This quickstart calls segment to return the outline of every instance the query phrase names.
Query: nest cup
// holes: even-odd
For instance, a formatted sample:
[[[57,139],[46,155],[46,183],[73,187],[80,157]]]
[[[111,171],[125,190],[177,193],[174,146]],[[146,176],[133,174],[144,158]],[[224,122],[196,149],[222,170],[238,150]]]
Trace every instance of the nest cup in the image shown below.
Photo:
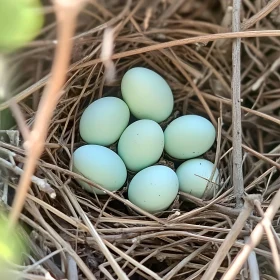
[[[103,29],[93,36],[88,34],[76,41],[73,50],[72,63],[78,64],[77,68],[69,72],[63,95],[56,108],[49,129],[44,152],[38,165],[35,175],[46,180],[56,190],[57,198],[52,200],[33,184],[31,193],[38,198],[35,205],[37,212],[26,206],[23,217],[36,237],[30,241],[40,248],[47,248],[37,260],[58,248],[60,237],[72,246],[80,259],[98,279],[118,278],[81,218],[86,215],[106,244],[123,271],[132,279],[153,279],[154,273],[165,279],[198,279],[216,253],[223,240],[230,231],[238,215],[232,182],[232,146],[232,103],[231,99],[232,49],[229,41],[210,42],[206,44],[178,45],[168,48],[142,52],[129,56],[124,55],[115,60],[115,78],[113,82],[106,83],[106,70],[100,59],[88,66],[84,61],[99,58],[103,34]],[[129,172],[125,186],[113,195],[98,196],[87,192],[75,181],[75,173],[71,172],[73,151],[85,144],[79,134],[79,120],[85,108],[96,99],[107,96],[121,97],[120,85],[124,72],[136,66],[146,67],[160,74],[171,87],[174,97],[174,109],[170,117],[160,125],[164,129],[173,119],[185,114],[196,114],[207,118],[216,126],[217,138],[213,146],[202,157],[214,163],[219,170],[221,192],[215,195],[216,202],[209,206],[210,199],[200,199],[187,195],[176,200],[167,210],[155,215],[141,215],[127,204],[127,187],[135,173]],[[252,86],[269,67],[277,53],[278,49],[268,47],[274,44],[271,38],[264,39],[244,39],[242,46],[242,140],[244,145],[243,166],[244,186],[247,193],[262,194],[264,209],[268,206],[279,187],[279,173],[273,164],[279,156],[279,107],[277,103],[279,83],[277,75],[268,75],[259,88],[253,90]],[[219,32],[226,9],[223,4],[210,1],[199,1],[195,4],[187,1],[181,10],[168,10],[169,5],[158,0],[157,7],[151,5],[151,17],[147,19],[147,7],[142,6],[136,10],[132,21],[124,12],[125,24],[116,36],[114,52],[118,53],[164,42]],[[27,79],[33,75],[41,78],[50,71],[50,64],[46,56],[53,54],[53,47],[50,43],[44,51],[38,47],[33,47],[36,55],[29,54],[27,49],[16,57],[22,63],[31,60],[23,77]],[[263,238],[257,252],[258,263],[264,268],[261,272],[262,280],[276,275],[271,264],[271,253],[267,240]],[[100,9],[95,11],[100,18],[92,18],[88,13],[79,23],[77,31],[81,33],[97,26],[111,14]],[[66,262],[64,252],[59,252],[56,259],[41,265],[59,279]],[[237,238],[242,243],[257,223],[260,214],[254,212]],[[235,243],[216,274],[219,279],[240,249],[240,244]],[[22,101],[20,105],[30,124],[33,123],[36,106]],[[158,163],[176,169],[182,162],[163,153]],[[127,7],[109,0],[103,7],[117,15]],[[24,162],[24,152],[11,144],[6,144],[6,148],[16,152],[18,162]],[[271,224],[278,230],[278,212]],[[251,59],[254,50],[259,63]],[[38,63],[43,63],[42,71],[38,73]],[[245,10],[252,16],[252,11],[245,4]],[[117,143],[109,147],[115,152]],[[272,18],[268,18],[272,25],[276,25]],[[53,33],[46,33],[47,38],[52,37]],[[85,279],[82,273],[78,269],[81,279]],[[35,220],[36,226],[27,219]],[[116,17],[116,24],[122,21]],[[136,119],[132,115],[130,123]],[[178,264],[185,262],[183,268]],[[45,235],[42,226],[49,235]]]

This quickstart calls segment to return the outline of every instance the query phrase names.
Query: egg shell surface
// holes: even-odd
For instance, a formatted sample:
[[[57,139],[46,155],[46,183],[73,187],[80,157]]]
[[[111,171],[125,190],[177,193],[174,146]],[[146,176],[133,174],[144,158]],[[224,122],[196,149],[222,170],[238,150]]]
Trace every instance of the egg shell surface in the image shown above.
[[[201,198],[206,190],[207,185],[210,180],[214,167],[213,163],[207,160],[203,159],[192,159],[186,161],[180,165],[176,171],[179,181],[179,190],[188,193],[196,197]],[[212,180],[213,184],[209,183],[206,195],[208,197],[213,197],[214,192],[218,189],[219,177],[219,173],[216,167]]]
[[[178,118],[172,121],[167,127],[164,132],[165,141],[165,145],[164,149],[169,155],[177,159],[187,159],[197,157],[209,150],[215,141],[216,133],[215,129],[212,123],[207,119],[197,115],[186,115]]]
[[[159,124],[154,121],[150,120],[138,120],[127,127],[121,136],[118,143],[118,153],[124,162],[127,168],[132,171],[139,171],[157,162],[161,155],[163,151],[164,143],[164,135],[162,129]]]
[[[120,189],[124,184],[126,180],[127,176],[127,171],[125,165],[121,159],[116,153],[109,149],[105,147],[97,145],[86,145],[78,148],[73,154],[73,161],[74,169],[77,173],[81,174],[88,179],[97,184],[110,191],[116,191]],[[95,188],[80,180],[77,180],[82,187],[89,192],[99,194],[105,194],[104,192]]]
[[[179,184],[176,174],[173,170],[166,166],[156,165],[144,169],[135,175],[130,183],[128,190],[128,197],[131,202],[140,208],[148,212],[153,213],[162,211],[167,209],[172,203],[176,197],[178,192]]]
[[[127,71],[123,77],[121,84],[121,90],[123,98],[128,105],[132,113],[136,118],[141,119],[148,119],[153,120],[159,123],[163,121],[169,117],[173,109],[174,101],[172,91],[167,83],[160,75],[153,71],[149,69],[141,67],[136,67]]]
[[[106,146],[110,145],[117,141],[128,124],[130,115],[130,112],[128,107],[124,101],[118,98],[114,97],[105,97],[97,100],[92,103],[86,108],[81,117],[79,126],[80,134],[84,141],[90,144],[96,144]]]

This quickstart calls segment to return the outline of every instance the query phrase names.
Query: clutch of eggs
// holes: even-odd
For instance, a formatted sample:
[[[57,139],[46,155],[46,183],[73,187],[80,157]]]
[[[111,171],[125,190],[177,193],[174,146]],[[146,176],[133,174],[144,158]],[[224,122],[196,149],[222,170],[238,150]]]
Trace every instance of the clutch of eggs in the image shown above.
[[[198,197],[212,197],[218,189],[219,177],[218,171],[211,162],[203,159],[194,158],[200,156],[210,149],[215,140],[216,134],[215,128],[210,121],[200,116],[194,115],[182,116],[172,121],[167,127],[164,132],[159,124],[170,116],[174,105],[173,94],[168,84],[160,75],[153,71],[142,67],[135,67],[126,72],[121,83],[121,92],[124,100],[114,97],[106,97],[96,100],[86,108],[81,117],[79,129],[82,139],[89,144],[78,148],[73,155],[74,171],[85,176],[86,178],[110,191],[117,191],[125,184],[127,176],[127,170],[138,172],[131,181],[128,188],[128,199],[137,206],[149,212],[153,213],[165,210],[172,204],[179,190]],[[175,172],[168,167],[159,165],[151,166],[157,162],[164,151],[175,159],[185,160]],[[89,192],[100,194],[106,193],[80,180],[77,180],[80,185]],[[108,146],[118,141],[117,154],[104,146]],[[130,111],[138,120],[129,125]]]

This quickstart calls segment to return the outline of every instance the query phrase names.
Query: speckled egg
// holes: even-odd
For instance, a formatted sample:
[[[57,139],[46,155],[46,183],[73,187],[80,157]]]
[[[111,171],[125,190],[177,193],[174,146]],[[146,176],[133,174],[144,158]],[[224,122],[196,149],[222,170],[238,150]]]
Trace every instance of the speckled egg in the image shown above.
[[[173,109],[173,105],[174,103],[172,91],[167,83],[160,75],[153,71],[149,69],[141,67],[136,67],[127,71],[123,77],[121,84],[121,90],[123,98],[129,107],[131,112],[136,118],[141,119],[148,119],[153,120],[159,123],[167,119],[170,115]]]
[[[128,189],[128,197],[131,202],[140,208],[148,212],[153,213],[162,211],[167,209],[172,203],[176,197],[178,192],[179,183],[176,174],[173,170],[168,167],[159,165],[155,165],[144,169],[135,175],[131,182]]]
[[[214,164],[207,160],[198,158],[200,159],[194,159],[188,160],[181,164],[176,171],[179,181],[179,190],[188,193],[199,198],[200,198],[205,194],[207,198],[211,198],[219,186],[219,173],[217,167],[214,171]],[[210,183],[210,180],[213,170],[214,174]],[[206,189],[208,182],[209,182],[208,188]]]
[[[164,135],[162,130],[158,123],[154,121],[150,120],[140,120],[133,123],[127,127],[121,136],[118,143],[118,153],[124,162],[127,168],[132,171],[138,171],[155,163],[158,161],[163,151],[164,143]]]
[[[207,119],[197,115],[186,115],[178,118],[172,121],[167,127],[164,132],[165,141],[165,145],[164,149],[169,155],[177,159],[187,159],[197,157],[209,150],[215,141],[216,133],[215,129],[212,123]]]

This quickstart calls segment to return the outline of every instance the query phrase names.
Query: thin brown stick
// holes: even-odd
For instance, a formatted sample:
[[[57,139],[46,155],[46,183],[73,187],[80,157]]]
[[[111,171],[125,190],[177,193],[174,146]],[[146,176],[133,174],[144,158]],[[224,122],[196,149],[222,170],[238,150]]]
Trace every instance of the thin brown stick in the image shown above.
[[[85,224],[87,226],[90,233],[93,236],[101,251],[107,259],[110,264],[114,270],[120,280],[128,280],[128,279],[127,275],[123,272],[114,258],[111,253],[105,245],[103,241],[92,224],[87,216],[74,196],[70,194],[72,193],[70,191],[66,186],[65,189],[66,193],[67,192],[69,197],[76,209],[79,213]]]
[[[189,38],[181,39],[168,42],[161,43],[150,46],[140,48],[119,53],[112,55],[111,59],[117,59],[135,55],[139,54],[153,51],[182,45],[202,43],[219,40],[220,39],[232,39],[241,38],[264,37],[276,37],[280,36],[280,30],[265,30],[263,31],[247,31],[233,32],[213,34],[200,36]],[[98,58],[81,64],[73,68],[73,70],[79,69],[85,67],[91,66],[101,62],[101,59]],[[2,108],[0,105],[0,111]]]
[[[51,235],[51,236],[55,236],[56,240],[61,244],[78,265],[81,270],[89,280],[97,280],[96,278],[90,270],[85,264],[75,251],[72,248],[68,242],[66,241],[58,234],[56,232],[44,219],[39,211],[35,206],[33,203],[33,207],[29,207],[29,212],[32,212],[36,217],[36,218]]]
[[[280,190],[278,190],[271,203],[264,214],[262,221],[258,223],[258,224],[253,231],[248,242],[243,248],[232,263],[228,270],[224,275],[222,279],[223,280],[231,280],[235,279],[236,276],[240,270],[247,259],[250,253],[259,243],[261,239],[264,232],[264,228],[263,224],[266,223],[271,224],[271,221],[280,207]]]
[[[137,261],[120,250],[108,241],[104,240],[105,245],[115,252],[128,261],[132,264],[136,266],[139,269],[146,273],[152,277],[157,280],[162,280],[156,273],[151,270],[147,268],[143,265],[141,264]]]
[[[241,84],[240,80],[241,54],[241,40],[242,39],[238,38],[233,41],[232,50],[232,119],[233,127],[232,131],[233,145],[233,172],[232,170],[234,192],[236,199],[236,207],[241,208],[243,203],[242,198],[244,191],[243,181],[242,162],[242,135],[241,112],[241,95],[240,90]],[[241,0],[233,0],[233,12],[232,16],[233,20],[232,25],[233,32],[238,32],[240,29],[240,20]]]
[[[211,244],[209,241],[202,246],[183,259],[180,263],[176,266],[167,274],[162,278],[165,280],[170,280],[175,275],[189,262],[196,256],[205,250]]]
[[[226,237],[212,261],[210,263],[201,280],[213,280],[219,268],[227,254],[229,250],[232,246],[236,240],[246,221],[250,215],[254,205],[253,201],[256,199],[256,195],[250,195],[252,196],[245,199],[245,203],[243,208],[235,222],[231,230]]]
[[[280,0],[271,0],[266,6],[253,16],[244,22],[242,23],[241,28],[242,31],[246,30],[255,24],[259,21],[264,18],[271,12],[280,5]]]
[[[25,122],[25,119],[22,113],[18,104],[12,99],[10,99],[9,102],[10,103],[9,106],[11,110],[13,113],[14,118],[15,118],[20,131],[22,135],[24,140],[27,141],[30,135],[30,131]]]
[[[280,37],[280,30],[265,30],[263,31],[253,31],[233,32],[213,34],[208,35],[198,36],[190,38],[181,39],[168,42],[161,43],[150,46],[145,47],[113,54],[111,58],[112,60],[126,57],[149,52],[166,48],[189,44],[204,43],[210,41],[214,41],[222,39],[248,38],[257,37]],[[50,78],[50,75],[47,75],[39,81],[17,95],[13,98],[17,103],[23,100],[46,84]],[[101,58],[97,58],[87,62],[76,64],[70,66],[68,71],[76,70],[85,67],[94,65],[102,62]],[[0,106],[0,111],[1,111],[9,107],[9,102],[3,102]]]
[[[27,152],[27,160],[24,167],[24,173],[22,174],[13,204],[12,210],[10,214],[10,226],[13,227],[16,223],[23,206],[27,192],[30,186],[30,179],[34,172],[38,158],[39,158],[43,150],[49,124],[52,115],[56,105],[62,93],[60,92],[65,80],[72,47],[71,38],[74,34],[76,17],[82,7],[82,1],[71,2],[71,5],[64,1],[57,0],[54,2],[58,23],[58,31],[59,41],[56,52],[53,66],[52,67],[52,75],[43,93],[42,99],[39,105],[38,112],[35,120],[34,127],[26,144]]]
[[[280,260],[279,253],[277,249],[277,247],[273,234],[272,227],[271,223],[263,223],[263,226],[266,233],[267,237],[271,250],[273,258],[274,265],[278,278],[279,280],[280,278]],[[264,213],[261,207],[261,205],[260,201],[255,201],[255,205],[258,211],[261,215],[263,217],[264,217]]]
[[[250,275],[250,279],[253,280],[259,280],[260,278],[259,268],[257,260],[256,253],[253,251],[252,251],[249,256],[248,259],[248,264]],[[244,240],[246,242],[248,241],[249,237],[245,237]]]
[[[54,189],[43,179],[39,178],[34,175],[31,176],[31,181],[38,186],[41,191],[46,192],[53,200],[56,196],[56,193]],[[15,165],[7,161],[3,158],[0,157],[0,166],[5,166],[3,167],[7,168],[12,171],[16,174],[20,176],[22,175],[24,171],[22,169]]]

